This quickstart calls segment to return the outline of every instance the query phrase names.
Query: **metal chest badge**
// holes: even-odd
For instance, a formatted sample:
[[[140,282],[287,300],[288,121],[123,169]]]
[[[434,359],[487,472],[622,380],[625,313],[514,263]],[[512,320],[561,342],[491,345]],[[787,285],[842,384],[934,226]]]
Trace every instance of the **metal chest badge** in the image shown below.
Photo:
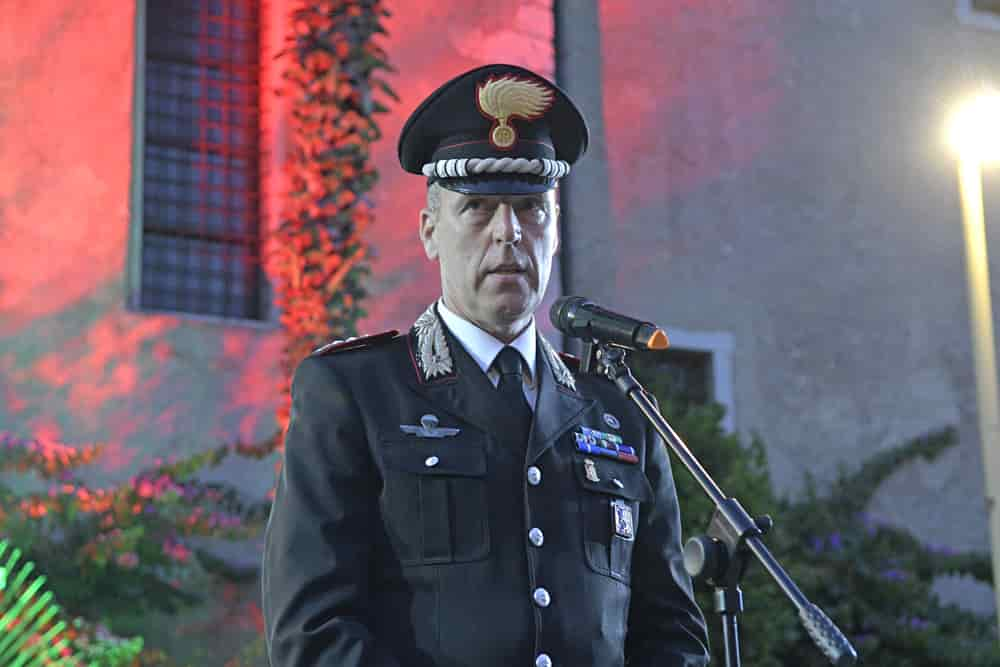
[[[592,459],[586,458],[584,462],[585,477],[590,481],[596,483],[600,482],[595,463]]]
[[[617,536],[629,541],[634,540],[634,519],[631,505],[622,499],[616,499],[611,501],[613,530]]]
[[[460,429],[452,427],[438,427],[439,421],[436,415],[430,414],[426,414],[421,417],[421,422],[420,426],[410,425],[400,425],[400,429],[405,433],[422,438],[436,438],[451,437],[460,433]]]

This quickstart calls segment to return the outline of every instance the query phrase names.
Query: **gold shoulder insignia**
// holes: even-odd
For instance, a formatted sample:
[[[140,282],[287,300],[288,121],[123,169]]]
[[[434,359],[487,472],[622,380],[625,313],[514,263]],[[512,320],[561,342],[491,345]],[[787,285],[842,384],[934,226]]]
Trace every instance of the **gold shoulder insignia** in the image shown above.
[[[393,339],[399,334],[395,329],[381,333],[356,337],[340,340],[335,340],[325,344],[312,352],[310,356],[323,356],[346,350],[372,346]]]

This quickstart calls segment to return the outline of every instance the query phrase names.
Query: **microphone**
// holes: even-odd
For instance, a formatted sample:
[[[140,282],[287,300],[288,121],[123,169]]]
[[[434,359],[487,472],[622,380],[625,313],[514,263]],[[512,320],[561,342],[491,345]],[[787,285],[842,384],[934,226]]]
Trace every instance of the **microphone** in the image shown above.
[[[586,340],[612,344],[617,346],[635,350],[664,350],[670,345],[666,333],[654,324],[635,319],[603,309],[582,297],[571,296],[561,298],[555,301],[550,310],[550,320],[557,329],[568,336]]]

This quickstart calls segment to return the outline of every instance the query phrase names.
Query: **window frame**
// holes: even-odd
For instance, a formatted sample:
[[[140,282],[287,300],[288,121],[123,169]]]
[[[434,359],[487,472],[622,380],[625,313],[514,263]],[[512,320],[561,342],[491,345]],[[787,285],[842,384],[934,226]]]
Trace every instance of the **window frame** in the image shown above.
[[[978,28],[990,30],[1000,31],[1000,12],[995,14],[976,9],[973,5],[973,0],[957,0],[955,13],[960,23],[966,25]]]
[[[732,334],[724,332],[713,332],[695,331],[666,327],[671,349],[696,352],[708,354],[710,360],[713,395],[709,399],[726,407],[722,422],[722,427],[726,433],[735,433],[736,417],[733,378],[733,358],[734,339]]]
[[[136,0],[135,7],[133,60],[134,66],[132,110],[132,133],[128,236],[125,277],[125,308],[137,314],[167,314],[194,321],[265,330],[280,329],[279,311],[275,303],[272,283],[266,271],[261,270],[261,297],[266,311],[262,319],[224,316],[145,306],[141,305],[143,265],[142,261],[143,241],[143,218],[145,158],[146,43],[147,0]],[[263,100],[259,100],[259,134],[262,143],[258,148],[262,158],[258,170],[258,190],[261,194],[258,203],[258,225],[262,239],[267,227],[266,182],[263,138],[267,135],[263,126],[266,117],[263,111]],[[264,43],[265,35],[262,10],[260,44]],[[264,95],[264,77],[260,74],[260,96]]]

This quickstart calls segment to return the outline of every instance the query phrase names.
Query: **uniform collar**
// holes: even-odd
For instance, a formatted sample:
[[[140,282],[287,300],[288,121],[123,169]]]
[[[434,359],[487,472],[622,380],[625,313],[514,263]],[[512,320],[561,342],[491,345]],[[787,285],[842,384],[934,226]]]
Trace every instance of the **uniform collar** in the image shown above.
[[[505,344],[479,327],[448,309],[443,300],[439,299],[437,303],[438,314],[450,331],[486,374],[494,360]],[[519,352],[526,363],[531,378],[535,377],[536,361],[536,325],[533,317],[523,332],[509,344]]]
[[[431,304],[414,323],[408,338],[409,353],[419,380],[421,384],[444,382],[449,383],[457,379],[457,371],[445,331],[446,329],[438,312],[437,304]],[[541,333],[535,330],[536,350],[540,350],[545,362],[557,384],[572,392],[577,392],[575,378],[554,348]]]

